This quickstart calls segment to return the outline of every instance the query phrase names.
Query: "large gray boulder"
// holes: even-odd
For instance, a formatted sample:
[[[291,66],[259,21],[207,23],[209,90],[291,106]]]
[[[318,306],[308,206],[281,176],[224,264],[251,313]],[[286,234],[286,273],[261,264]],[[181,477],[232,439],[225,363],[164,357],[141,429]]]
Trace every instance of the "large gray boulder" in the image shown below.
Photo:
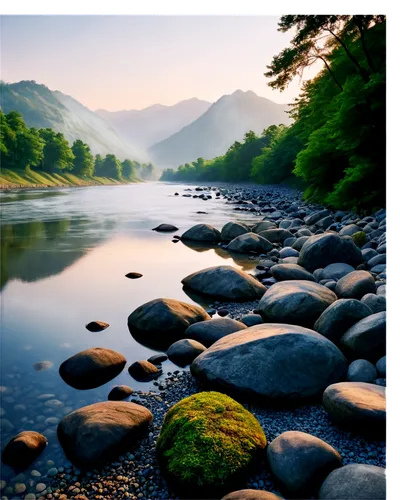
[[[346,374],[347,362],[343,355],[335,345],[314,331],[294,325],[282,324],[264,324],[251,327],[224,337],[195,359],[191,366],[191,372],[195,377],[209,385],[232,393],[237,396],[268,401],[296,401],[319,395],[329,385],[340,380]]]
[[[221,239],[221,233],[215,228],[208,224],[197,224],[186,231],[182,234],[181,238],[183,241],[187,240],[191,241],[195,241],[207,243],[218,243]]]
[[[381,312],[369,316],[359,321],[355,324],[345,333],[340,342],[340,347],[350,359],[367,359],[368,361],[375,362],[386,353],[386,312]]]
[[[362,257],[360,249],[356,246],[351,238],[341,237],[335,233],[326,233],[312,236],[306,241],[301,249],[299,257],[298,264],[304,267],[309,271],[313,271],[319,268],[324,268],[330,264],[335,263],[345,263],[356,266],[362,262]]]
[[[310,281],[315,282],[315,277],[304,268],[296,264],[277,264],[271,268],[271,272],[273,276],[277,281],[300,280]]]
[[[377,378],[377,371],[374,365],[368,361],[363,359],[359,359],[352,362],[349,366],[347,374],[347,381],[352,382],[358,382],[373,383]]]
[[[170,346],[167,352],[168,357],[171,361],[177,365],[182,367],[186,366],[192,362],[200,353],[206,350],[206,347],[201,343],[191,339],[181,339]]]
[[[310,215],[306,216],[304,219],[305,224],[310,226],[313,225],[320,220],[330,215],[330,213],[328,209],[323,209],[323,210],[315,212]]]
[[[272,243],[271,243],[266,239],[259,235],[255,233],[248,232],[237,237],[228,244],[227,250],[241,253],[245,253],[254,252],[259,254],[269,252],[273,247]]]
[[[349,464],[331,472],[325,480],[318,494],[318,499],[323,500],[386,500],[386,482],[385,469],[377,466],[365,464]]]
[[[368,293],[362,297],[361,302],[366,305],[371,309],[373,313],[376,313],[386,311],[386,297],[384,296],[380,296],[372,293]]]
[[[123,369],[126,363],[126,358],[121,354],[110,349],[97,347],[85,350],[78,353],[64,361],[60,366],[59,371],[61,378],[69,385],[77,389],[90,389],[98,387],[115,378]]]
[[[228,318],[215,318],[210,320],[197,323],[191,326],[186,330],[185,335],[187,338],[195,340],[207,347],[210,346],[222,338],[233,333],[247,328],[245,324],[239,321]]]
[[[76,410],[64,417],[58,426],[57,433],[60,443],[68,459],[75,465],[84,469],[89,469],[101,465],[105,462],[111,460],[122,452],[126,451],[148,427],[153,418],[151,412],[143,406],[128,402],[121,402],[108,401],[93,404]]]
[[[2,453],[2,459],[3,463],[13,468],[22,470],[28,467],[44,450],[48,444],[48,442],[45,436],[35,431],[25,431],[21,432],[10,440],[5,447]]]
[[[223,227],[221,231],[221,239],[224,241],[231,241],[240,235],[248,233],[250,231],[248,227],[244,224],[236,222],[227,222]]]
[[[280,323],[285,322],[297,325],[308,326],[312,326],[316,320],[325,309],[337,299],[336,295],[330,290],[322,285],[309,281],[292,280],[276,283],[269,288],[260,301],[258,309],[266,322],[275,322]]]
[[[328,474],[333,470],[341,466],[342,462],[341,456],[338,451],[324,441],[312,435],[303,432],[295,431],[288,431],[281,434],[268,445],[267,452],[267,460],[272,473],[279,484],[283,492],[287,493],[289,497],[302,498],[308,498],[317,492]]]
[[[283,243],[284,240],[292,236],[291,232],[285,229],[270,229],[257,233],[261,236],[265,238],[272,243]]]
[[[339,299],[332,304],[326,309],[323,312],[314,324],[314,330],[318,332],[333,342],[338,343],[347,330],[356,323],[361,320],[372,314],[372,310],[368,306],[357,300],[353,299]]]
[[[265,287],[255,278],[244,272],[231,266],[214,266],[194,273],[186,277],[182,280],[182,284],[190,289],[201,294],[217,298],[235,301],[245,301],[260,298],[266,291]]]
[[[326,388],[323,394],[323,406],[332,421],[339,426],[353,431],[360,434],[376,435],[381,437],[385,435],[386,421],[386,401],[385,388],[374,384],[359,382],[343,382],[334,384]]]
[[[128,325],[131,335],[140,342],[151,347],[156,347],[167,348],[174,342],[185,337],[185,331],[190,325],[200,321],[208,320],[210,317],[203,308],[196,305],[186,303],[173,299],[169,299],[159,298],[146,303],[136,309],[128,318]]]
[[[336,292],[339,297],[344,298],[349,298],[360,299],[366,294],[371,293],[375,293],[376,289],[375,281],[371,274],[366,271],[360,270],[358,271],[354,271],[342,277],[337,283],[336,288]]]
[[[354,271],[355,271],[354,267],[344,263],[334,263],[329,265],[324,268],[321,274],[321,279],[327,279],[340,280],[344,276]]]
[[[271,229],[275,229],[277,228],[275,223],[270,221],[262,221],[258,223],[257,223],[252,229],[253,232],[258,233]]]

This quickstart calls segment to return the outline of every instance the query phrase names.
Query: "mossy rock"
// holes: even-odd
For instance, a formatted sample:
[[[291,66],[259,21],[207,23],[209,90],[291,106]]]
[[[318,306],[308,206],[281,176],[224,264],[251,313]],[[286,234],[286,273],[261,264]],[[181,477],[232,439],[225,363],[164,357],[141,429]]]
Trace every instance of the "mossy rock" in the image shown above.
[[[358,231],[351,236],[356,246],[360,248],[367,242],[367,236],[365,232],[363,231]]]
[[[210,495],[222,494],[235,485],[240,485],[245,481],[250,469],[257,457],[261,457],[267,443],[264,432],[256,418],[240,404],[226,395],[216,392],[202,392],[183,399],[167,412],[156,446],[158,459],[167,480],[172,489],[183,494],[189,493],[191,498],[204,498]]]

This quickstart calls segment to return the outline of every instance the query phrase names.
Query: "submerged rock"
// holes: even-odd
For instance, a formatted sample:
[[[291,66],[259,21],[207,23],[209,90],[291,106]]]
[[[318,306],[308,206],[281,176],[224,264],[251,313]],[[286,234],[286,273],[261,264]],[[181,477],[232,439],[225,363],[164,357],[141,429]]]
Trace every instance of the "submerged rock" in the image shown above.
[[[160,224],[160,225],[152,229],[153,231],[162,232],[172,232],[180,229],[175,226],[170,224],[167,224],[163,223],[165,224]]]
[[[68,459],[75,465],[84,469],[90,469],[111,460],[130,447],[147,429],[152,419],[152,413],[143,406],[128,402],[118,401],[120,402],[108,401],[93,404],[76,410],[64,417],[58,426],[57,433],[60,443]]]
[[[102,331],[109,327],[110,326],[108,323],[101,321],[93,321],[85,325],[86,329],[90,331],[91,332],[97,332]]]
[[[85,350],[78,353],[64,361],[60,366],[59,371],[61,378],[69,385],[80,390],[96,388],[100,386],[116,377],[123,369],[126,363],[125,357],[121,354],[110,349],[97,347]]]
[[[108,395],[108,400],[113,401],[118,401],[123,400],[130,396],[134,391],[132,388],[126,385],[120,385],[113,388]]]
[[[135,272],[130,272],[124,276],[128,277],[126,278],[133,279],[137,279],[142,277],[143,275],[141,273]]]
[[[224,241],[231,241],[237,237],[244,234],[248,233],[250,230],[247,226],[241,223],[235,222],[227,222],[223,227],[221,231],[221,239]]]
[[[2,459],[3,463],[10,466],[15,469],[21,469],[22,470],[28,467],[45,449],[48,443],[46,437],[39,433],[34,431],[23,431],[12,438],[7,444],[2,453]]]
[[[215,243],[221,241],[221,233],[216,229],[210,225],[206,224],[197,224],[186,231],[182,234],[181,238],[183,241],[188,240],[194,241],[203,242]]]
[[[142,382],[149,381],[159,377],[161,375],[162,371],[154,365],[148,361],[144,360],[140,360],[133,363],[128,369],[130,375],[137,381]]]

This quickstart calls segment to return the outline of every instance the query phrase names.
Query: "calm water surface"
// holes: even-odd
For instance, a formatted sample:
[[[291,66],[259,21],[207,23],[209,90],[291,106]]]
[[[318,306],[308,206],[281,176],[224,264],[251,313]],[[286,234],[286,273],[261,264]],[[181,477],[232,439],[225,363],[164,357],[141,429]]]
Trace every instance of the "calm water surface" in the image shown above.
[[[189,248],[182,243],[172,244],[172,234],[157,233],[150,230],[161,223],[171,223],[179,228],[178,235],[195,223],[208,222],[220,229],[229,220],[253,221],[254,215],[235,212],[222,200],[201,200],[173,195],[191,186],[156,183],[122,186],[77,188],[53,190],[15,191],[1,194],[1,406],[1,443],[3,447],[11,436],[23,430],[36,430],[45,434],[51,444],[34,467],[46,469],[45,461],[50,458],[60,464],[64,459],[56,438],[56,420],[80,406],[107,399],[108,392],[115,385],[122,383],[141,390],[148,390],[152,385],[136,383],[126,370],[133,361],[147,358],[154,352],[136,342],[131,336],[127,327],[127,318],[134,309],[145,302],[160,297],[173,298],[193,303],[182,289],[181,279],[190,273],[212,265],[226,264],[249,270],[254,268],[254,262],[235,257],[220,249]],[[60,363],[72,355],[88,347],[105,347],[120,351],[127,359],[127,365],[121,374],[106,385],[87,391],[78,391],[65,384],[57,373]],[[111,327],[100,333],[89,333],[84,325],[93,320],[107,321]],[[53,365],[46,370],[36,371],[33,364],[49,360]],[[124,275],[131,271],[143,273],[142,279],[129,280]],[[178,368],[168,361],[164,366],[164,373]],[[10,471],[3,469],[3,475],[11,475]],[[204,210],[209,214],[196,214]]]

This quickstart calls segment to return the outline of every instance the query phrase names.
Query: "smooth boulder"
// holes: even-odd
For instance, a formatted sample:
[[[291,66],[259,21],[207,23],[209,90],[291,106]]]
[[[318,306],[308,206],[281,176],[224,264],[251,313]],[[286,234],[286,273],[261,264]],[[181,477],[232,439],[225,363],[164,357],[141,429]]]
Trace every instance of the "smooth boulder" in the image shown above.
[[[297,280],[305,281],[309,281],[316,282],[315,278],[312,274],[302,267],[296,264],[277,264],[271,268],[271,272],[274,278],[278,281]]]
[[[374,365],[366,360],[360,359],[352,362],[349,366],[347,374],[347,381],[352,382],[358,382],[373,383],[374,380],[377,379],[377,371]]]
[[[258,310],[266,322],[287,323],[304,326],[312,326],[321,313],[337,299],[336,295],[329,289],[319,284],[310,281],[292,280],[279,282],[271,286],[261,299],[259,305]]]
[[[335,263],[344,263],[352,265],[354,267],[362,262],[362,256],[361,251],[354,243],[351,238],[345,237],[340,237],[338,234],[329,232],[312,236],[305,242],[300,251],[298,264],[310,271],[313,271],[319,268],[324,268],[330,264]]]
[[[246,253],[253,252],[258,254],[262,253],[266,253],[270,251],[274,246],[266,239],[261,236],[254,233],[248,232],[237,237],[228,244],[227,250],[236,252],[241,253]]]
[[[365,359],[372,362],[376,362],[381,357],[386,354],[386,312],[380,312],[369,316],[355,323],[343,336],[340,342],[340,347],[350,359]]]
[[[333,384],[326,388],[323,394],[323,406],[332,421],[339,426],[360,434],[365,434],[383,437],[385,433],[386,423],[386,397],[385,388],[377,385],[361,382],[342,382]]]
[[[380,377],[386,378],[386,356],[384,356],[378,360],[376,364],[376,368],[378,373]]]
[[[267,461],[273,475],[283,490],[288,496],[298,498],[307,498],[317,492],[327,475],[333,470],[341,466],[342,460],[341,456],[337,450],[324,441],[312,435],[303,432],[295,431],[288,431],[281,434],[270,443],[267,449]]]
[[[319,395],[329,385],[338,381],[345,375],[347,368],[346,359],[337,347],[328,340],[314,331],[294,325],[282,324],[261,324],[229,335],[218,341],[193,361],[191,371],[195,377],[209,385],[239,396],[267,401],[296,401]]]
[[[158,367],[154,365],[150,362],[145,360],[140,360],[133,363],[128,369],[129,373],[136,381],[143,382],[149,381],[159,377],[162,372]]]
[[[115,378],[123,369],[126,363],[126,358],[121,354],[111,349],[96,347],[82,351],[67,359],[60,365],[59,372],[61,377],[68,385],[81,390],[96,388]]]
[[[286,229],[281,229],[276,228],[278,229],[268,229],[257,233],[261,236],[268,240],[269,242],[274,243],[283,243],[286,238],[292,237],[292,233]]]
[[[263,324],[264,322],[262,317],[258,314],[249,314],[245,315],[240,318],[240,322],[244,323],[247,327],[255,326],[256,325]]]
[[[29,466],[44,450],[47,446],[48,442],[45,436],[35,431],[23,431],[11,439],[7,444],[2,453],[2,459],[3,463],[17,470],[23,470]]]
[[[384,296],[380,296],[373,293],[368,293],[362,297],[361,302],[366,305],[371,309],[373,313],[376,313],[386,311],[386,297]]]
[[[212,226],[208,224],[197,224],[186,231],[182,234],[181,238],[183,241],[187,240],[191,241],[195,241],[207,243],[218,243],[221,239],[221,233],[217,229]]]
[[[99,466],[117,456],[128,449],[147,429],[153,418],[151,412],[143,406],[128,402],[118,401],[120,402],[108,401],[93,404],[74,411],[63,418],[59,424],[57,430],[58,439],[68,459],[77,467],[88,469]]]
[[[132,388],[126,385],[120,385],[113,388],[108,395],[108,400],[113,401],[120,401],[125,399],[132,395],[134,391]]]
[[[201,294],[217,298],[235,301],[245,301],[259,298],[265,293],[266,289],[258,280],[243,271],[230,266],[215,266],[198,271],[189,275],[182,280],[182,284],[190,289]]]
[[[246,325],[240,321],[225,317],[223,318],[216,318],[206,321],[200,322],[190,326],[185,332],[185,336],[190,339],[192,339],[208,347],[210,346],[222,338],[235,332],[246,329]]]
[[[184,337],[186,329],[191,325],[198,322],[210,319],[210,317],[203,308],[193,304],[189,304],[173,299],[158,298],[142,305],[133,311],[128,318],[128,327],[132,336],[137,340],[146,345],[152,347],[168,348],[174,342]]]
[[[237,222],[227,222],[223,227],[221,231],[221,237],[222,241],[231,241],[235,239],[235,238],[239,236],[247,233],[251,230],[245,225]]]
[[[354,271],[355,271],[354,267],[344,263],[334,263],[330,264],[324,268],[321,274],[321,279],[327,279],[340,280],[344,276]]]
[[[331,472],[325,480],[318,494],[318,500],[386,500],[386,473],[384,468],[366,464],[349,464]]]
[[[367,317],[373,313],[368,306],[357,300],[353,299],[339,299],[329,306],[320,316],[314,324],[314,330],[318,332],[333,342],[337,344],[349,328],[362,319]]]
[[[344,276],[337,282],[336,289],[336,293],[339,297],[344,298],[349,298],[360,299],[366,294],[371,293],[375,293],[376,289],[375,280],[369,272],[361,270],[357,270],[359,271],[354,271]]]
[[[183,367],[189,364],[201,353],[206,350],[206,347],[201,343],[191,339],[181,339],[170,346],[167,352],[168,358],[174,363],[179,366]]]

